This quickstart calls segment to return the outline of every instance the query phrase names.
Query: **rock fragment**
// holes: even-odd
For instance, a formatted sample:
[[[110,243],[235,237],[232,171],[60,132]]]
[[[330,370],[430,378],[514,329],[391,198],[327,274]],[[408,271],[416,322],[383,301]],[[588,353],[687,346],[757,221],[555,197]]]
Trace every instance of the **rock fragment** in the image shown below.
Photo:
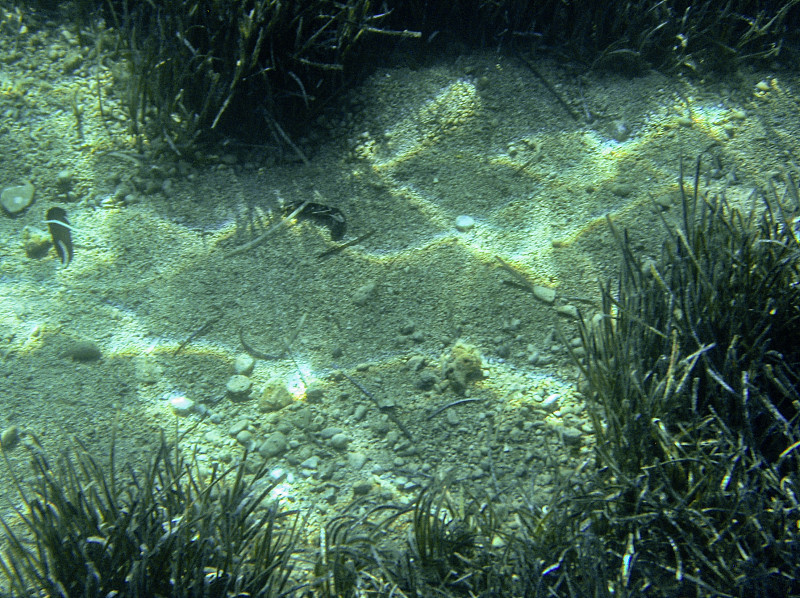
[[[0,193],[0,205],[9,215],[16,216],[30,206],[33,200],[35,187],[29,182],[23,185],[8,187],[4,189]]]

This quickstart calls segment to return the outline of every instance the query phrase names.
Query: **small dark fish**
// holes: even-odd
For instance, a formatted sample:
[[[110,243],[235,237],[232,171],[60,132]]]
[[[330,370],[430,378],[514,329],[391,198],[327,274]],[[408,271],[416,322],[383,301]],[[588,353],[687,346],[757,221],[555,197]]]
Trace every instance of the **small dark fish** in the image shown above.
[[[342,238],[346,231],[346,221],[343,212],[337,208],[317,203],[311,203],[309,202],[296,217],[310,220],[318,224],[326,226],[330,232],[332,240],[336,241]],[[283,207],[284,214],[289,214],[301,207],[303,203],[298,201],[285,204]]]
[[[71,238],[71,228],[67,219],[65,210],[59,207],[53,207],[48,210],[46,214],[46,220],[56,251],[64,266],[69,264],[73,256],[73,246]]]

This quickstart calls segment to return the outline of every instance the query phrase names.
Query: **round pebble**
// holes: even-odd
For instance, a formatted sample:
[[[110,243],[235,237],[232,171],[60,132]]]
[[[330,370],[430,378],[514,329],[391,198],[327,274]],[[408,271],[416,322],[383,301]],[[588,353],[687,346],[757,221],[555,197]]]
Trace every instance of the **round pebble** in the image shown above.
[[[27,208],[32,203],[35,189],[31,182],[24,185],[16,186],[5,188],[0,194],[0,204],[5,211],[10,215],[14,215],[18,214]]]
[[[228,393],[234,397],[241,397],[249,393],[252,386],[252,381],[247,377],[237,373],[229,378],[226,384],[226,389]]]
[[[185,417],[189,415],[195,408],[195,402],[182,395],[178,395],[173,397],[169,400],[169,404],[174,414],[178,416]]]
[[[353,485],[352,490],[354,495],[359,496],[367,495],[372,488],[372,483],[368,481],[363,481],[357,483]]]
[[[63,353],[63,357],[68,357],[74,361],[84,363],[96,361],[100,359],[102,355],[100,349],[92,341],[84,340],[72,342]]]
[[[330,443],[333,449],[342,450],[346,448],[350,441],[349,437],[343,433],[339,433],[330,438]]]
[[[0,436],[0,444],[3,450],[10,450],[18,443],[19,439],[19,430],[17,426],[13,425],[4,430]]]
[[[250,425],[250,421],[245,418],[238,420],[233,424],[231,426],[228,433],[232,436],[236,436],[240,432],[245,429]]]
[[[554,393],[547,396],[541,404],[541,406],[545,411],[549,412],[553,412],[557,410],[559,406],[559,401],[562,395]]]
[[[567,446],[580,446],[582,438],[582,434],[580,430],[576,428],[572,427],[565,427],[561,432],[562,437],[564,442]]]
[[[307,469],[311,469],[313,470],[319,468],[320,458],[315,455],[304,460],[300,465],[301,468]]]
[[[259,446],[258,451],[261,456],[265,458],[270,458],[279,455],[285,451],[287,447],[287,440],[284,434],[278,431],[275,431],[266,438],[263,443]]]
[[[254,368],[255,361],[250,355],[243,353],[236,356],[233,366],[236,374],[246,376],[251,374]]]
[[[471,230],[475,224],[475,219],[468,215],[460,215],[456,218],[455,223],[456,229],[461,232],[465,232]]]
[[[354,452],[347,456],[348,464],[355,470],[360,470],[367,461],[367,457],[364,453],[358,452]]]

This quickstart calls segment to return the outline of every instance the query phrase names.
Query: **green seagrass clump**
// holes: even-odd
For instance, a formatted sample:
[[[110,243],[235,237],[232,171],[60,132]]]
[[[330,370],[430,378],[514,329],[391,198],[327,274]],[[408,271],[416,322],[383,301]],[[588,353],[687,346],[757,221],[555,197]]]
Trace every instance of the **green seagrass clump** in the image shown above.
[[[226,471],[213,470],[207,478],[199,473],[195,459],[186,461],[179,450],[170,447],[163,438],[143,472],[115,470],[113,446],[108,465],[101,465],[85,446],[79,443],[52,466],[37,443],[30,448],[33,481],[26,486],[15,476],[22,505],[18,509],[18,521],[2,520],[6,545],[0,563],[7,587],[15,596],[124,597],[254,596],[275,597],[287,592],[293,568],[290,559],[295,547],[296,529],[268,498],[277,481],[264,482],[262,468],[250,482],[245,476],[245,462]]]
[[[619,593],[638,595],[796,595],[800,590],[800,472],[800,246],[795,219],[800,209],[796,179],[789,173],[753,194],[748,210],[733,208],[724,196],[700,193],[701,166],[698,158],[693,193],[683,193],[681,224],[667,227],[668,237],[659,261],[645,265],[633,252],[626,236],[611,226],[624,260],[617,289],[604,285],[602,317],[580,327],[586,359],[578,359],[595,432],[600,472],[595,485],[584,498],[584,532],[599,539],[604,572],[614,572],[607,583]]]

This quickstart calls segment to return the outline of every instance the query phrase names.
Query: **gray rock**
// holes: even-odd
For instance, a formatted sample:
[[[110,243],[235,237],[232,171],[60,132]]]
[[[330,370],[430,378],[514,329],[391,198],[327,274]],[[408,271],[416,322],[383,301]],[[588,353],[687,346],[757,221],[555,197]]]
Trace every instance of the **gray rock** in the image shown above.
[[[572,447],[580,446],[582,438],[582,433],[579,429],[569,426],[564,428],[561,432],[561,434],[564,444],[568,446],[574,446]]]
[[[579,316],[579,312],[576,306],[569,304],[559,306],[556,310],[558,314],[564,316],[577,319]]]
[[[321,402],[324,396],[324,389],[322,385],[313,381],[306,389],[305,395],[306,399],[309,403],[316,403]]]
[[[546,303],[550,304],[554,303],[556,296],[556,291],[551,288],[538,285],[533,285],[533,293],[536,298]]]
[[[327,427],[320,431],[320,436],[324,439],[330,439],[334,436],[343,432],[342,428],[336,427]]]
[[[342,450],[346,448],[350,441],[350,437],[343,433],[339,433],[330,438],[330,443],[331,447],[338,450]]]
[[[73,172],[67,169],[63,169],[56,176],[56,184],[60,190],[65,191],[69,190],[72,184],[73,178]]]
[[[265,458],[271,458],[281,454],[287,449],[287,440],[284,434],[278,431],[276,431],[269,435],[261,444],[258,449],[260,455]]]
[[[354,292],[352,300],[355,305],[359,306],[363,306],[374,296],[377,287],[374,282],[370,282],[360,287]]]
[[[355,410],[353,416],[356,421],[361,421],[366,415],[368,410],[366,406],[362,405],[358,405]]]
[[[13,425],[4,430],[0,436],[0,445],[3,450],[9,450],[14,448],[19,441],[19,430],[17,426]]]
[[[550,413],[556,411],[559,407],[559,401],[562,395],[555,393],[548,395],[540,405],[544,410]]]
[[[237,374],[230,377],[226,383],[226,390],[232,398],[241,398],[246,397],[252,387],[252,381],[244,375]]]
[[[196,408],[195,402],[183,395],[177,395],[170,398],[169,403],[170,407],[175,415],[185,417],[192,413]]]
[[[250,421],[245,418],[236,421],[229,429],[229,434],[234,437],[240,432],[246,429],[250,425]]]
[[[475,219],[468,215],[459,215],[455,221],[455,226],[457,230],[461,232],[465,232],[471,230],[475,225]]]
[[[300,465],[301,468],[314,470],[319,467],[320,459],[318,456],[314,455],[304,460]]]
[[[438,381],[438,377],[432,372],[426,371],[428,372],[422,372],[419,376],[414,382],[415,387],[420,390],[429,390],[433,388]]]
[[[372,487],[372,483],[368,481],[362,481],[358,482],[352,486],[353,494],[357,496],[362,496],[368,494]]]
[[[73,360],[74,361],[84,363],[93,362],[99,360],[102,355],[100,350],[96,344],[88,340],[80,340],[71,343],[65,350],[62,355]]]
[[[255,361],[251,356],[245,353],[243,353],[236,356],[233,366],[234,368],[234,372],[238,375],[242,375],[247,376],[251,374],[253,370]]]
[[[355,452],[347,455],[348,465],[355,470],[360,470],[367,461],[367,456],[363,453],[359,452]]]
[[[20,213],[30,206],[33,200],[35,189],[33,185],[29,182],[23,185],[4,188],[0,195],[0,205],[9,215],[15,215]]]
[[[238,432],[235,437],[237,442],[241,444],[246,447],[249,446],[252,439],[252,433],[247,430],[243,430]]]

